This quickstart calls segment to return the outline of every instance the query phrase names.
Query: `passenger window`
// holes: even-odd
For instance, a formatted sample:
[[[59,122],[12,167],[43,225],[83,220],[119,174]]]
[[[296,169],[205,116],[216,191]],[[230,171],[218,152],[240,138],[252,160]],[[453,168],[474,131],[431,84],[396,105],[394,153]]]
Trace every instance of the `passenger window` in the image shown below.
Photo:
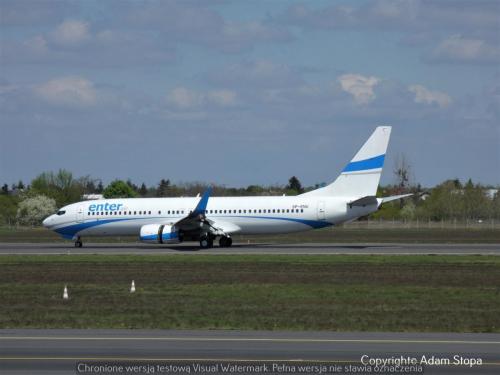
[[[289,213],[289,209],[286,209],[286,212]]]
[[[303,211],[305,210],[301,209],[301,213],[305,212]]]
[[[161,211],[159,209],[158,214],[161,214]]]

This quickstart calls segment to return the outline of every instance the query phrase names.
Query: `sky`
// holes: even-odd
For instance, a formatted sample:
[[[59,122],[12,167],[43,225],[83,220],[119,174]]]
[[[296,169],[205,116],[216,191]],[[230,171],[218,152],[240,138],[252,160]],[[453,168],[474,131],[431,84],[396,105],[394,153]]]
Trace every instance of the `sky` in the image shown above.
[[[382,180],[384,184],[396,182],[393,172],[396,162],[404,157],[410,165],[414,182],[429,187],[451,178],[500,185],[500,1],[320,1],[190,1],[108,1],[0,0],[0,183],[27,182],[44,171],[69,170],[76,176],[89,175],[106,183],[117,178],[155,186],[163,177],[175,182],[203,182],[239,187],[254,184],[285,184],[293,174],[306,186],[333,181],[377,125],[394,126]]]

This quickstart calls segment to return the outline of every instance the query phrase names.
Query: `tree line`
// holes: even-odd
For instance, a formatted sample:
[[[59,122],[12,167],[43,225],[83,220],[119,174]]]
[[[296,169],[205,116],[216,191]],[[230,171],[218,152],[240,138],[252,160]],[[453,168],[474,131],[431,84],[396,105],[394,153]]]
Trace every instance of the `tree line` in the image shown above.
[[[44,172],[25,185],[22,181],[12,185],[4,184],[0,192],[0,225],[39,225],[43,218],[55,212],[58,207],[80,201],[87,195],[99,194],[106,198],[129,197],[170,197],[195,196],[206,190],[207,184],[201,182],[173,183],[168,179],[161,179],[155,186],[148,186],[144,183],[138,185],[130,180],[114,180],[105,186],[100,180],[87,176],[75,178],[71,172],[62,169],[57,172]],[[464,183],[458,180],[448,180],[432,188],[424,189],[419,185],[411,185],[407,168],[397,167],[394,172],[397,181],[394,185],[380,186],[377,196],[395,195],[410,192],[414,194],[411,198],[386,204],[370,217],[385,219],[396,219],[461,220],[500,219],[500,197],[498,191],[492,197],[486,187],[470,180]],[[212,184],[213,196],[252,196],[295,195],[324,186],[324,184],[304,187],[296,176],[292,176],[287,184],[270,186],[252,185],[238,188]]]

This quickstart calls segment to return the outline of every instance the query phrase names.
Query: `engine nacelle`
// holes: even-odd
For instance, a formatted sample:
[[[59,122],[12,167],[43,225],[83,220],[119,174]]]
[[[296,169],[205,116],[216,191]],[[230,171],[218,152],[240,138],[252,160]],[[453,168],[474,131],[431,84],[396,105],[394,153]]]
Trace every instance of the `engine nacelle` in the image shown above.
[[[154,243],[160,243],[167,244],[180,243],[179,234],[177,229],[171,225],[149,224],[141,227],[140,232],[140,240],[145,242]]]

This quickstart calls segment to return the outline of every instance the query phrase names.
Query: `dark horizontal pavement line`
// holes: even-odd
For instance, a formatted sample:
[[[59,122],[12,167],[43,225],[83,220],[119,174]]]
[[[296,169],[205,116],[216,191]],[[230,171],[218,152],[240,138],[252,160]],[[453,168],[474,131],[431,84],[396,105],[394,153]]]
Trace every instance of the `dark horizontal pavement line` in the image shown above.
[[[216,338],[202,337],[86,337],[82,336],[78,337],[56,336],[0,336],[0,340],[29,340],[46,341],[55,340],[78,341],[117,341],[121,340],[130,341],[178,341],[231,342],[254,342],[307,343],[350,343],[393,344],[397,343],[420,344],[455,344],[462,345],[466,344],[481,345],[500,345],[500,341],[456,340],[433,340],[377,339],[331,339],[297,338],[229,338],[220,337]]]

